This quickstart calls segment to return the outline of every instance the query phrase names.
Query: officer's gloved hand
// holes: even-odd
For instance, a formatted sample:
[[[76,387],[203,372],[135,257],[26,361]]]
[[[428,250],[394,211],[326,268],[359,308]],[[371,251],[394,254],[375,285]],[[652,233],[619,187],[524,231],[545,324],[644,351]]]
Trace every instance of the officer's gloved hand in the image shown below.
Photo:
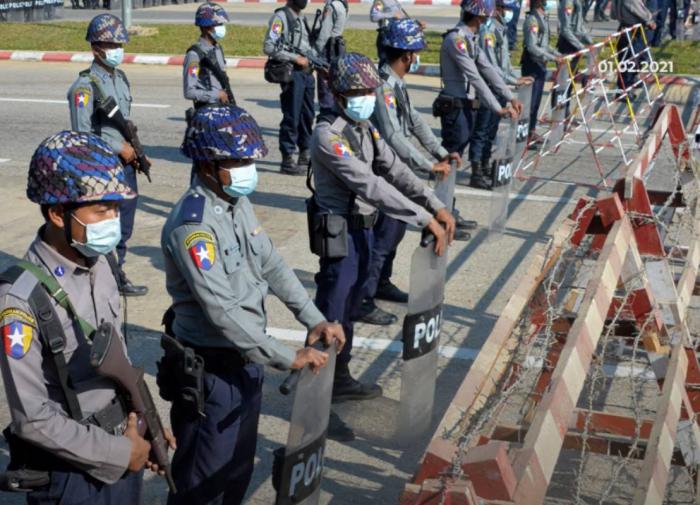
[[[346,339],[342,325],[336,322],[323,321],[317,325],[309,332],[306,345],[311,346],[320,339],[322,339],[326,347],[330,346],[335,340],[337,353],[339,353],[345,344]]]

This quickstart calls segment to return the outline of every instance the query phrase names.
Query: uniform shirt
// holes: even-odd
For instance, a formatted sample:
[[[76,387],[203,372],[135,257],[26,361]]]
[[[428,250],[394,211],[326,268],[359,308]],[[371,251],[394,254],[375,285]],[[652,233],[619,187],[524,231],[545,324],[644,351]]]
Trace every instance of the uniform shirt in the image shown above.
[[[382,136],[403,162],[413,169],[432,170],[433,163],[410,141],[411,137],[415,136],[424,148],[438,160],[444,159],[449,153],[442,146],[423,117],[415,109],[411,103],[405,81],[396,74],[388,64],[384,63],[380,70],[382,77],[386,77],[381,86],[377,88],[376,93],[377,98],[375,110],[372,120]]]
[[[404,18],[409,17],[401,5],[398,0],[374,0],[370,12],[370,20],[378,23],[380,27],[386,26],[390,20],[396,18],[396,13],[401,13],[400,18]]]
[[[95,426],[86,426],[69,417],[61,386],[52,360],[46,358],[47,350],[43,348],[36,317],[28,304],[29,296],[39,281],[30,273],[25,271],[13,285],[0,284],[0,323],[5,344],[0,363],[12,421],[11,428],[15,435],[67,461],[96,479],[111,484],[120,479],[126,470],[130,459],[131,443],[127,437],[113,435]],[[90,268],[81,266],[67,259],[42,240],[40,231],[25,256],[26,260],[38,265],[55,278],[68,296],[80,317],[96,328],[102,321],[113,323],[118,331],[120,327],[120,303],[117,285],[106,259],[101,255]],[[87,417],[108,405],[116,396],[113,382],[97,375],[89,361],[90,347],[78,326],[63,308],[50,298],[57,316],[62,323],[66,339],[64,353],[70,378],[77,395],[83,415]]]
[[[654,20],[654,16],[648,8],[643,0],[613,0],[611,9],[611,13],[614,19],[617,19],[622,25],[629,26],[639,23],[647,24]]]
[[[125,139],[117,129],[105,123],[101,115],[95,114],[95,99],[90,76],[79,76],[69,89],[67,96],[70,111],[71,129],[75,131],[91,132],[103,138],[117,154],[121,151]],[[90,67],[91,74],[95,75],[101,84],[104,93],[115,98],[120,109],[125,119],[129,119],[132,98],[128,81],[121,70],[116,69],[111,73],[95,62]]]
[[[276,60],[294,62],[298,56],[295,52],[281,50],[277,44],[284,43],[297,47],[303,52],[307,53],[313,51],[310,44],[309,31],[305,16],[302,14],[298,14],[291,8],[286,7],[276,11],[270,20],[268,30],[264,42],[263,50],[266,55]],[[288,26],[287,17],[283,9],[287,9],[293,20],[293,26]]]
[[[223,86],[209,69],[200,66],[200,60],[198,54],[194,51],[187,51],[183,66],[183,75],[184,97],[189,100],[206,103],[217,103],[219,100],[219,94],[224,89]],[[200,37],[196,44],[200,49],[212,59],[217,62],[220,68],[225,71],[226,65],[226,61],[224,57],[223,50],[220,44],[212,45],[205,37]]]
[[[494,94],[498,94],[508,101],[513,100],[513,95],[496,68],[491,63],[478,45],[474,33],[461,21],[456,27],[445,35],[440,50],[440,67],[445,93],[453,97],[474,99],[475,95],[488,107],[495,111],[500,111],[502,107]]]
[[[487,58],[498,72],[506,84],[511,85],[517,84],[517,77],[513,72],[510,60],[510,53],[508,48],[507,29],[499,20],[493,18],[481,26],[479,37],[479,46],[483,51]]]
[[[525,18],[523,25],[524,43],[523,57],[526,56],[543,66],[548,62],[553,60],[561,54],[549,45],[550,32],[549,29],[549,24],[538,10],[528,12]]]
[[[377,208],[391,217],[422,228],[428,224],[436,212],[445,206],[425,184],[404,164],[387,144],[376,129],[369,122],[353,123],[340,116],[330,118],[332,122],[323,121],[315,128],[311,143],[311,158],[317,203],[324,212],[346,215],[350,212],[365,215],[372,214]],[[349,208],[355,194],[354,205]]]
[[[584,22],[584,15],[581,0],[560,0],[558,12],[560,37],[564,39],[572,46],[579,50],[583,49],[586,45],[590,45],[593,41],[589,34]]]
[[[320,24],[320,29],[318,37],[315,43],[315,49],[318,54],[324,54],[325,48],[328,41],[332,38],[341,37],[344,32],[348,17],[348,12],[344,3],[339,0],[327,0],[325,4]]]
[[[195,177],[192,185],[175,206],[163,228],[161,243],[165,259],[166,287],[172,299],[175,316],[173,331],[177,337],[195,346],[235,349],[253,362],[270,365],[282,369],[289,369],[295,358],[295,351],[265,333],[267,322],[265,300],[269,289],[292,311],[297,319],[309,329],[324,321],[324,317],[315,306],[293,271],[288,267],[257,220],[251,204],[246,197],[230,200],[221,199]]]

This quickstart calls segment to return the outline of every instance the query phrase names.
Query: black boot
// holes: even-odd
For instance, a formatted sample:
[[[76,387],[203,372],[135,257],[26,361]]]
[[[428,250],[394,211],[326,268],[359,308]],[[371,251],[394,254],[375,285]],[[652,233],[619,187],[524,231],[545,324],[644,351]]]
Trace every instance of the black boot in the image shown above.
[[[342,363],[338,362],[336,365],[332,396],[332,403],[341,403],[347,401],[373,399],[382,396],[382,388],[376,384],[365,384],[358,381],[351,376],[347,363]]]
[[[297,165],[298,169],[304,171],[306,174],[310,160],[310,149],[306,149],[301,151],[298,157],[297,161]]]
[[[408,303],[408,293],[402,291],[388,279],[386,279],[379,282],[375,296],[376,299],[384,300],[397,303]]]
[[[124,296],[133,296],[133,297],[146,295],[148,292],[148,287],[141,285],[134,285],[128,278],[123,270],[124,269],[119,268],[118,280],[119,288],[120,293]]]
[[[457,208],[453,208],[452,214],[455,219],[456,223],[456,228],[463,230],[472,230],[477,228],[478,224],[475,220],[467,220],[463,218]]]
[[[329,420],[327,435],[328,439],[340,442],[349,442],[355,440],[355,433],[336,413],[331,410]]]
[[[296,163],[293,155],[283,155],[281,166],[281,172],[288,175],[292,175],[297,176],[306,174],[306,168],[300,170],[299,166]]]
[[[481,189],[485,189],[490,190],[491,186],[488,182],[484,177],[484,169],[480,162],[474,160],[471,164],[471,170],[470,187]]]
[[[457,228],[456,227],[454,236],[454,240],[461,241],[467,241],[471,239],[472,238],[470,233],[463,229]]]
[[[396,323],[398,320],[397,316],[382,309],[376,306],[371,298],[363,301],[358,315],[354,320],[368,324],[384,326],[390,325]]]

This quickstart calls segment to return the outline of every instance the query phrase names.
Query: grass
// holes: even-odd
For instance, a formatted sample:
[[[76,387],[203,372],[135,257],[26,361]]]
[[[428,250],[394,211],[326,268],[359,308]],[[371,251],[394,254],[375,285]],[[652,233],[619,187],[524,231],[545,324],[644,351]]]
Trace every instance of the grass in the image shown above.
[[[69,51],[89,51],[89,45],[84,41],[86,22],[58,22],[56,23],[11,23],[3,24],[0,30],[0,49],[7,50]],[[160,24],[156,25],[144,25],[156,32],[152,35],[134,35],[125,49],[130,53],[181,54],[198,38],[198,30],[195,26],[179,24]],[[673,71],[677,74],[700,74],[700,41],[672,41],[654,51],[656,61],[673,61]],[[264,56],[261,49],[267,27],[259,27],[232,25],[228,31],[228,35],[223,44],[226,54],[233,56]],[[376,58],[376,30],[349,29],[344,33],[349,49]],[[429,47],[421,53],[421,63],[438,63],[440,46],[442,39],[440,32],[428,31],[426,35]],[[516,68],[520,66],[521,42],[511,55],[513,64]],[[557,41],[553,39],[552,46]]]

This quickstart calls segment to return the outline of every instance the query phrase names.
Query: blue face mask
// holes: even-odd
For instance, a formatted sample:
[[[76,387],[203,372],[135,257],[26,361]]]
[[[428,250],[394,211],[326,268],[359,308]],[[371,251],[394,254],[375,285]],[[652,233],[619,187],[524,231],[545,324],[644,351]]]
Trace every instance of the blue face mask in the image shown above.
[[[211,34],[214,39],[218,41],[223,39],[225,37],[226,33],[226,26],[224,25],[216,25],[211,33]]]
[[[365,96],[347,97],[347,105],[345,109],[346,114],[352,119],[356,121],[363,121],[370,118],[374,110],[376,102],[376,97],[373,95],[363,95]]]
[[[488,28],[492,25],[493,19],[489,17],[485,22],[483,25],[484,28]]]
[[[120,48],[109,49],[105,50],[105,56],[103,61],[107,65],[113,68],[119,65],[123,62],[124,54],[124,49],[120,47]]]
[[[415,60],[411,63],[409,69],[409,73],[413,73],[417,72],[420,66],[420,56],[421,55],[417,54],[415,56]]]
[[[231,184],[222,186],[223,191],[228,195],[235,198],[246,196],[252,193],[256,188],[258,180],[258,176],[255,163],[251,163],[251,164],[235,168],[225,169],[230,173]]]
[[[113,251],[121,239],[121,227],[119,218],[107,219],[99,222],[86,224],[81,222],[73,213],[72,217],[86,229],[86,242],[82,243],[73,240],[71,245],[82,254],[86,257],[96,257],[100,255],[105,255]]]
[[[503,16],[503,20],[504,24],[509,24],[512,20],[514,16],[514,14],[512,10],[505,10]]]
[[[557,1],[555,0],[547,0],[545,4],[545,11],[552,11],[556,9],[557,5]]]

